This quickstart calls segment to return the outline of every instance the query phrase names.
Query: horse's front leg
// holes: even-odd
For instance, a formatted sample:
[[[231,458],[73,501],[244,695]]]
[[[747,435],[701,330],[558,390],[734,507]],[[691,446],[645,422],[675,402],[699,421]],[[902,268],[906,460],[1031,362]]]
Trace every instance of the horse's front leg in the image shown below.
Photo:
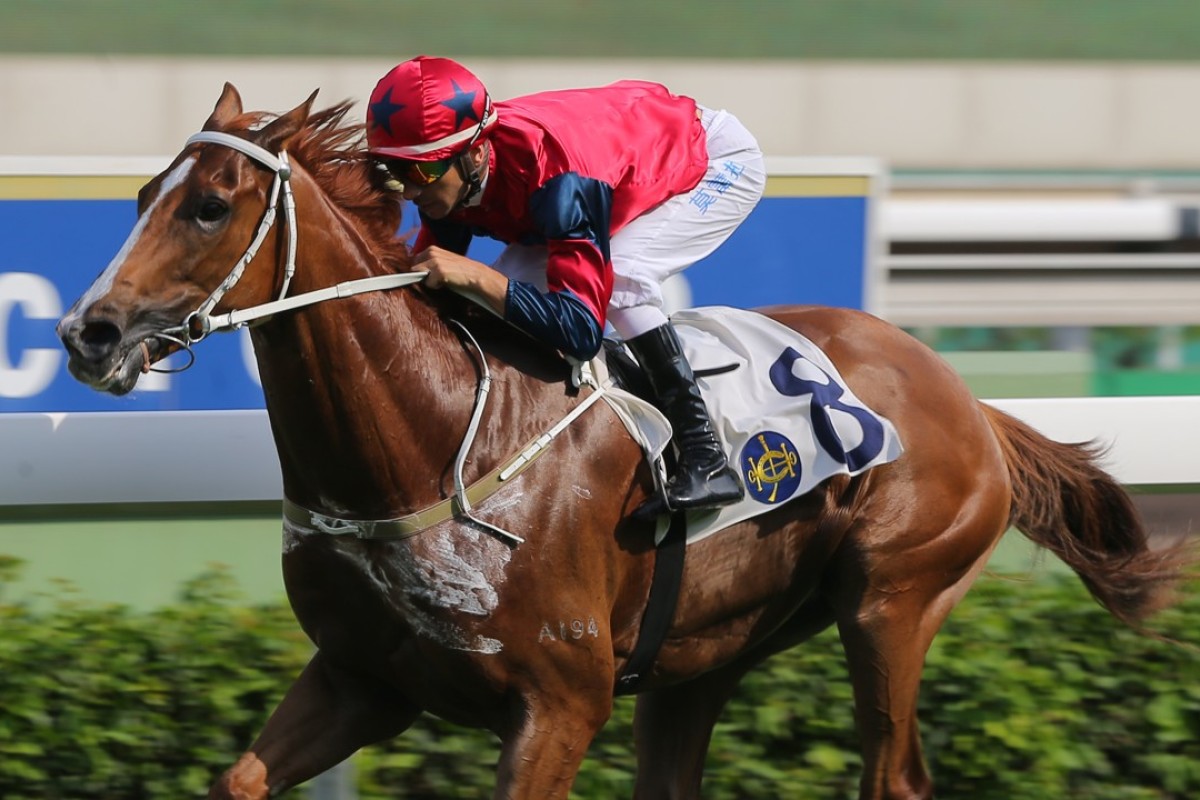
[[[611,691],[603,696],[581,696],[540,694],[535,697],[527,697],[517,713],[518,720],[511,730],[501,736],[503,742],[493,800],[566,800],[583,759],[593,738],[606,722],[611,712]]]
[[[250,749],[214,784],[209,793],[210,800],[264,800],[313,777],[336,765],[363,746],[398,734],[412,724],[421,711],[390,688],[370,676],[343,671],[318,652],[304,669],[271,716]]]

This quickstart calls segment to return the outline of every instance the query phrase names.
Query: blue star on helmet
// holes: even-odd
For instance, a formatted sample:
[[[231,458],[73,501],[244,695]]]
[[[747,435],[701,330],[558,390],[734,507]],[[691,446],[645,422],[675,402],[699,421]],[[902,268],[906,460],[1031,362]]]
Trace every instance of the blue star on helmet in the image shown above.
[[[391,120],[392,116],[405,108],[405,104],[392,102],[392,88],[389,87],[383,96],[377,102],[370,104],[369,109],[374,124],[385,129],[388,134],[392,136]]]
[[[464,120],[468,118],[477,122],[481,121],[474,107],[474,101],[477,91],[464,92],[452,78],[451,82],[455,93],[450,99],[441,101],[441,104],[453,110],[456,114],[455,129],[460,129]]]

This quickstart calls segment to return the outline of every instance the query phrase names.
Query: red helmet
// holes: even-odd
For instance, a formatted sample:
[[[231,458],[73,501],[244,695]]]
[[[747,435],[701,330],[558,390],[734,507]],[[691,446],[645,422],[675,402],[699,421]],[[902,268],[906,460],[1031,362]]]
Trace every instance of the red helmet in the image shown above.
[[[422,161],[446,159],[463,152],[478,140],[496,122],[496,115],[485,87],[474,74],[453,60],[420,55],[395,67],[378,82],[371,95],[366,118],[368,151],[374,156]]]

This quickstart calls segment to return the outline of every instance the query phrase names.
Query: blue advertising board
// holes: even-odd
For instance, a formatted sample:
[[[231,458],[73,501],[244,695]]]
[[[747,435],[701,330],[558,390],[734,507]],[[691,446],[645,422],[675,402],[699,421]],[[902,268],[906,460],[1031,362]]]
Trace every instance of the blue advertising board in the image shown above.
[[[254,360],[246,332],[212,336],[196,347],[196,364],[182,373],[145,375],[133,392],[121,399],[101,395],[76,382],[66,370],[66,357],[54,331],[57,320],[105,267],[135,224],[135,191],[145,177],[51,176],[0,177],[0,412],[44,412],[255,409],[264,407]],[[748,219],[716,253],[684,272],[683,305],[726,305],[749,307],[781,303],[812,303],[872,309],[873,237],[870,223],[876,174],[870,162],[842,163],[849,160],[795,159],[788,170],[772,169],[766,196]],[[487,262],[499,252],[499,243],[483,240],[473,246],[472,255]]]

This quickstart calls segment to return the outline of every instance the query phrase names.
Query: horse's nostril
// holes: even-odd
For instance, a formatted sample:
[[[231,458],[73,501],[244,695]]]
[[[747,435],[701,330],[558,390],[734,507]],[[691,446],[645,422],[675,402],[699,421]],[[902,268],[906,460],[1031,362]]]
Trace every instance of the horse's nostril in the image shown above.
[[[73,347],[82,356],[93,359],[106,357],[120,341],[122,336],[120,328],[111,322],[103,321],[92,321],[76,327],[72,336],[65,337],[64,341],[69,348]]]
[[[80,339],[82,343],[90,347],[110,347],[120,341],[120,331],[116,325],[108,322],[91,322],[84,325],[80,333]]]

